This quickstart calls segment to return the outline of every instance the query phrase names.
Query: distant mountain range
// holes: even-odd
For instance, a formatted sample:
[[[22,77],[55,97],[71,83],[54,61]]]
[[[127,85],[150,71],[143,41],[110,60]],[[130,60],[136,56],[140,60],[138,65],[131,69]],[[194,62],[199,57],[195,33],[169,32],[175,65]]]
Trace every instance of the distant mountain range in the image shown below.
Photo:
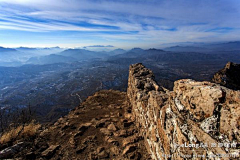
[[[26,47],[12,48],[8,48],[0,47],[0,66],[18,66],[26,64],[34,64],[41,65],[46,64],[63,63],[67,63],[75,61],[79,61],[95,59],[104,59],[115,60],[120,59],[124,62],[128,62],[130,58],[144,59],[153,59],[161,61],[170,61],[175,59],[184,61],[198,59],[201,57],[207,60],[213,58],[213,55],[208,55],[211,54],[229,52],[240,52],[240,41],[236,41],[234,42],[207,44],[200,43],[189,46],[180,45],[169,47],[162,49],[157,49],[153,48],[145,50],[140,48],[134,48],[130,50],[124,50],[119,48],[109,52],[103,51],[101,52],[91,51],[84,49],[65,49],[57,47],[47,48],[30,48]],[[180,52],[182,53],[177,55],[172,53],[178,53]],[[188,52],[193,54],[183,54]],[[193,53],[202,53],[201,55]]]
[[[17,49],[9,48],[0,47],[0,51],[1,53],[10,52],[15,52],[16,50]]]
[[[182,52],[205,52],[228,51],[240,51],[240,41],[235,41],[233,42],[220,43],[208,44],[197,44],[189,46],[184,46],[186,45],[178,46],[180,45],[164,48],[165,51]]]
[[[82,49],[43,48],[5,48],[1,47],[0,58],[0,65],[5,66],[0,68],[0,107],[21,107],[30,104],[37,109],[37,115],[47,121],[51,121],[63,115],[78,104],[81,98],[83,100],[88,96],[101,89],[110,89],[125,90],[128,83],[128,70],[130,64],[138,63],[142,63],[153,71],[156,77],[156,81],[167,89],[172,90],[174,81],[181,79],[192,79],[200,81],[210,80],[216,72],[220,69],[229,61],[236,63],[240,63],[240,52],[237,48],[237,43],[226,43],[226,49],[220,51],[202,52],[195,50],[201,48],[208,48],[207,45],[197,46],[180,46],[174,47],[180,50],[173,51],[169,51],[162,49],[151,48],[151,49],[134,48],[130,50],[117,49],[109,52],[99,52]],[[180,51],[183,47],[186,51]]]
[[[34,57],[30,58],[27,62],[27,64],[46,64],[61,63],[71,62],[76,61],[74,58],[60,55],[52,54],[50,55],[38,57]]]

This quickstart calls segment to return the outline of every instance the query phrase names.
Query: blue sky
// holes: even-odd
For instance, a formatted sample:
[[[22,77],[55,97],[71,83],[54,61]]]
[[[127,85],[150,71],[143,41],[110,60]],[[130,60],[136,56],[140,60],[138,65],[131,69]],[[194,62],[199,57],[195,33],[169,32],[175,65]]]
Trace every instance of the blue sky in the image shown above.
[[[127,49],[134,47],[140,47],[144,48],[159,47],[163,44],[185,42],[208,42],[231,41],[240,40],[240,0],[0,0],[0,46],[11,47],[25,46],[32,47],[49,47],[53,46],[68,47],[103,46],[108,47],[108,46]]]

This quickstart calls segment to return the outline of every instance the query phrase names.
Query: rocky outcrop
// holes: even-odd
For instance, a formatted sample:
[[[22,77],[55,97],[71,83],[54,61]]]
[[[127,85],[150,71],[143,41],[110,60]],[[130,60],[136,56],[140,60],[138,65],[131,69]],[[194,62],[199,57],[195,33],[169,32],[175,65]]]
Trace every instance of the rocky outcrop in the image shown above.
[[[205,159],[210,158],[215,159],[219,158],[228,159],[231,157],[239,157],[239,153],[238,144],[240,140],[239,130],[240,126],[239,119],[240,121],[240,91],[234,91],[210,82],[198,82],[188,79],[179,80],[174,83],[174,89],[172,92],[158,86],[154,80],[153,73],[141,64],[130,65],[129,75],[127,95],[132,106],[132,111],[140,133],[144,138],[147,150],[151,155],[153,159],[194,159]]]
[[[231,62],[228,62],[223,69],[219,71],[213,76],[212,80],[215,84],[216,83],[220,84],[231,89],[238,90],[240,90],[240,64],[236,64]]]

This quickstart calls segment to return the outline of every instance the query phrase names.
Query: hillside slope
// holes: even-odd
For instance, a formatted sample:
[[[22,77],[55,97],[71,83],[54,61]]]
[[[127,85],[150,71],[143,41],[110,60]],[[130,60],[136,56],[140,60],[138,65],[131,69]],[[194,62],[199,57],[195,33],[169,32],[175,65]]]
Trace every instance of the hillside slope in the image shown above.
[[[42,127],[35,139],[21,139],[15,142],[13,142],[20,146],[16,152],[13,146],[0,152],[0,158],[36,159],[76,159],[80,160],[97,159],[140,159],[145,160],[150,157],[145,148],[142,137],[138,135],[138,130],[136,127],[132,118],[131,109],[127,102],[126,93],[112,90],[107,91],[105,90],[93,94],[95,95],[89,97],[78,107],[73,110],[66,116],[60,119],[53,125],[46,127]]]

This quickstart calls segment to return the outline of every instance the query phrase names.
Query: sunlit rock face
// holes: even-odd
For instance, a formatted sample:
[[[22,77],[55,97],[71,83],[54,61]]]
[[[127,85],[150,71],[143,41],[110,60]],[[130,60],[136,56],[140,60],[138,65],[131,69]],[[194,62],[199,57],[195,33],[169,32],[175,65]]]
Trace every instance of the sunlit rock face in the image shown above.
[[[144,138],[147,150],[151,154],[153,159],[178,159],[191,158],[202,159],[213,157],[213,159],[219,158],[219,154],[224,155],[223,159],[240,155],[236,145],[240,140],[239,130],[240,126],[240,91],[236,91],[226,88],[214,83],[206,82],[198,82],[188,79],[179,80],[174,83],[174,91],[169,91],[159,86],[154,80],[154,76],[152,72],[141,64],[130,65],[127,95],[132,106],[132,110],[137,126],[139,127],[140,133]]]

